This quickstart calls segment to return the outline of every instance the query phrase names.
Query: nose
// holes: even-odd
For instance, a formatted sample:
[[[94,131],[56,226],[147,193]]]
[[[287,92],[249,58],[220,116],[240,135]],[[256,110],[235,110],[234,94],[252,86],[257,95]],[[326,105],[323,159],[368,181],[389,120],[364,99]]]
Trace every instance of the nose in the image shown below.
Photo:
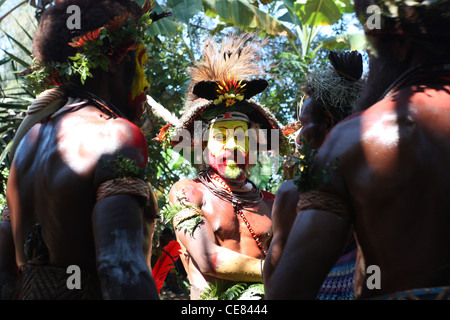
[[[237,145],[236,143],[233,135],[231,135],[227,140],[225,145],[225,149],[229,150],[233,150],[237,149]]]

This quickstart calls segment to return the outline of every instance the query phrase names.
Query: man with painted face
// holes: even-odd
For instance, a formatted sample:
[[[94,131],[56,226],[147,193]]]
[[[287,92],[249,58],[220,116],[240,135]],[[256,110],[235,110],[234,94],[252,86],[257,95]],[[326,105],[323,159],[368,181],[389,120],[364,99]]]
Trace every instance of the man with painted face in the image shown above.
[[[192,80],[192,90],[188,96],[188,104],[187,109],[174,128],[172,141],[174,145],[185,144],[203,147],[202,136],[206,137],[204,154],[206,165],[199,173],[196,179],[184,179],[174,184],[169,195],[169,199],[175,209],[172,220],[178,240],[182,248],[181,259],[187,272],[191,288],[191,299],[201,299],[212,285],[219,289],[219,299],[224,290],[240,282],[245,286],[255,283],[262,283],[262,271],[265,257],[271,236],[271,209],[274,195],[260,190],[246,176],[250,159],[250,151],[257,143],[261,145],[272,140],[272,145],[265,145],[266,149],[277,148],[281,135],[280,126],[275,118],[266,108],[250,98],[265,89],[268,83],[263,79],[250,80],[246,79],[260,73],[256,52],[256,40],[249,41],[249,34],[238,37],[232,36],[225,39],[219,51],[216,43],[211,41],[205,47],[203,58],[190,72]],[[198,128],[200,140],[187,141],[196,135],[194,128]],[[214,60],[217,64],[209,64]],[[268,135],[263,135],[264,129]]]
[[[2,298],[37,299],[159,299],[150,268],[151,244],[157,207],[151,186],[146,182],[147,148],[145,137],[136,125],[148,85],[142,69],[146,56],[143,35],[151,20],[140,18],[148,14],[148,2],[143,9],[132,1],[104,1],[70,0],[59,2],[47,10],[42,17],[33,41],[33,54],[36,59],[34,70],[41,70],[46,77],[39,79],[40,83],[58,85],[41,93],[31,105],[17,132],[11,154],[12,164],[7,186],[8,208],[3,212],[0,233],[0,283]],[[81,29],[74,31],[67,28],[67,7],[77,5],[81,14]],[[74,60],[89,66],[88,73],[66,72],[75,69]],[[21,282],[15,281],[17,273]]]

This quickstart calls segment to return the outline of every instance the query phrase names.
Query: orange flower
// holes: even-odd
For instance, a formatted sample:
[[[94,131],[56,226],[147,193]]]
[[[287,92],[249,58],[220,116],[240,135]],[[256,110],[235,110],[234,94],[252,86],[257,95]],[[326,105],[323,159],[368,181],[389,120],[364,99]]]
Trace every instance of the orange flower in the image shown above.
[[[159,133],[156,138],[153,138],[156,140],[160,142],[162,142],[164,139],[166,134],[170,127],[172,127],[172,125],[170,124],[166,124],[168,125],[165,125],[161,128]]]
[[[99,29],[92,31],[89,32],[84,35],[77,37],[73,38],[69,45],[76,48],[83,47],[86,42],[91,41],[98,40],[101,32],[103,28],[99,28]]]
[[[285,136],[286,134],[286,136],[296,132],[297,131],[293,128],[286,128],[288,129],[283,129],[282,131]]]

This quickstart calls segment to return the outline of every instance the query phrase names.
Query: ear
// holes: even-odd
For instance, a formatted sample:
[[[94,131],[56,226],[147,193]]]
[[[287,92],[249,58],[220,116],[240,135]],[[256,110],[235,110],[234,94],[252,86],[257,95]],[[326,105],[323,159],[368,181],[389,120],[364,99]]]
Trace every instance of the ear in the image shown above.
[[[330,113],[326,112],[325,111],[325,116],[323,122],[322,127],[325,133],[325,135],[328,134],[335,125],[336,124],[336,120],[334,118]]]
[[[196,84],[193,88],[193,93],[195,96],[209,100],[213,100],[217,98],[216,90],[216,86],[215,82],[209,81],[201,81]]]
[[[267,88],[268,84],[267,80],[261,79],[254,79],[256,80],[246,81],[241,82],[246,84],[244,93],[244,97],[245,99],[249,99],[257,94],[261,93],[263,91]]]

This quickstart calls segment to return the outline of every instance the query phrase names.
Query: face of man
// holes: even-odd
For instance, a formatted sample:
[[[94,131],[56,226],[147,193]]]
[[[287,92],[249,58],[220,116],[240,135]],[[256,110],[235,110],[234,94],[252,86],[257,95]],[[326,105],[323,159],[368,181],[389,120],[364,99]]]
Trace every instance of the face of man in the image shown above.
[[[149,88],[149,84],[145,77],[143,66],[146,62],[149,59],[144,46],[145,45],[139,44],[135,56],[136,61],[135,62],[136,68],[134,77],[132,82],[131,91],[129,97],[129,103],[131,110],[135,111],[137,117],[141,114],[142,110],[142,106],[146,99],[146,92]]]
[[[303,104],[299,118],[302,124],[302,128],[299,133],[297,139],[297,143],[301,144],[299,140],[301,137],[312,146],[310,147],[316,149],[320,147],[329,131],[329,120],[327,120],[325,113],[322,106],[314,99],[308,97]]]
[[[221,176],[227,179],[232,179],[232,180],[245,178],[245,168],[248,163],[249,148],[248,125],[246,122],[237,120],[231,120],[227,121],[221,121],[213,123],[209,128],[208,145],[208,158],[210,166]]]

